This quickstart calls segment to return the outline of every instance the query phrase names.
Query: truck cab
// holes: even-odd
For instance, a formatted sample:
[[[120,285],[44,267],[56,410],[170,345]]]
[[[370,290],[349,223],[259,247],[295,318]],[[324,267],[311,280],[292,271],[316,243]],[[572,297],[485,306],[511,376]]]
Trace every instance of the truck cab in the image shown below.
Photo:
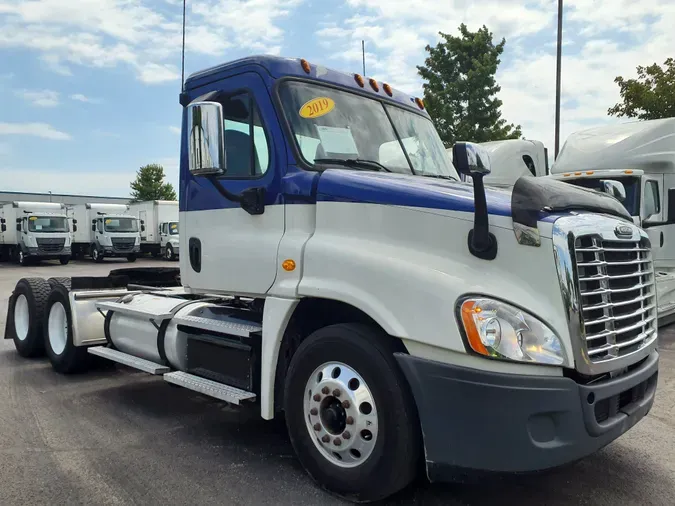
[[[3,206],[1,231],[3,255],[13,259],[22,265],[26,265],[34,261],[57,259],[64,265],[68,263],[71,255],[71,232],[64,205],[55,203],[29,202],[15,202]]]
[[[164,258],[170,261],[179,256],[180,246],[179,223],[178,221],[172,221],[170,222],[162,222],[159,226],[160,250],[163,254]]]
[[[601,191],[608,191],[608,185],[613,188],[617,182],[622,187],[616,194],[633,218],[634,223],[646,230],[650,240],[659,291],[659,310],[662,325],[675,319],[675,118],[627,122],[621,124],[598,127],[575,132],[567,139],[551,169],[551,177],[581,187]]]
[[[655,399],[659,362],[654,273],[648,237],[616,198],[543,177],[520,177],[511,188],[490,187],[482,181],[492,170],[487,150],[471,143],[456,143],[451,161],[421,99],[364,76],[339,72],[301,59],[254,55],[190,75],[178,100],[183,105],[179,184],[180,270],[121,269],[104,279],[72,278],[70,288],[54,285],[42,311],[60,325],[49,325],[40,336],[55,370],[69,373],[82,365],[82,350],[163,377],[165,381],[236,404],[255,403],[263,420],[283,414],[291,442],[301,464],[321,486],[343,497],[359,502],[382,500],[414,481],[422,461],[431,481],[451,480],[466,472],[528,472],[559,466],[591,454],[615,440],[646,416]],[[8,306],[8,336],[25,356],[34,352],[26,301],[48,282],[31,278],[18,284]],[[176,284],[153,288],[151,283],[168,277]]]
[[[135,260],[135,255],[140,252],[140,230],[139,221],[136,217],[128,215],[123,215],[99,213],[98,217],[92,219],[91,229],[93,233],[93,241],[91,253],[93,261],[100,261],[105,257],[126,257],[131,261]]]

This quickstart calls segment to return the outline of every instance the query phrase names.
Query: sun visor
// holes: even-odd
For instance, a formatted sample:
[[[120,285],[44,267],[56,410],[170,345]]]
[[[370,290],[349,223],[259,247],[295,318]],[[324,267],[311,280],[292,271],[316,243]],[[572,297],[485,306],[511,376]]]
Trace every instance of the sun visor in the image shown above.
[[[609,214],[632,221],[631,216],[623,205],[615,198],[607,194],[579,187],[547,177],[534,177],[526,176],[518,179],[514,185],[511,200],[511,208],[513,221],[528,227],[535,228],[542,215],[575,210]]]

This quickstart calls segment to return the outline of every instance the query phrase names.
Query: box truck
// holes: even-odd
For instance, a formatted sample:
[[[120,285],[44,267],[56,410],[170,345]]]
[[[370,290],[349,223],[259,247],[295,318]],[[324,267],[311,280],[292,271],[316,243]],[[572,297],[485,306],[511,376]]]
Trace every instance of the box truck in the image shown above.
[[[16,202],[1,205],[0,214],[0,257],[13,260],[22,265],[26,265],[35,261],[57,259],[64,265],[68,263],[71,256],[71,235],[65,205],[60,203],[30,202]]]
[[[263,419],[283,418],[300,463],[322,487],[342,497],[358,502],[382,500],[414,481],[422,462],[431,481],[452,480],[468,471],[520,473],[559,466],[592,454],[623,435],[648,414],[656,394],[659,364],[654,274],[649,238],[614,197],[542,177],[520,177],[511,190],[486,187],[481,179],[490,172],[489,158],[478,145],[456,143],[451,162],[422,101],[362,75],[343,73],[300,59],[256,55],[190,75],[180,96],[182,115],[179,198],[182,254],[178,268],[120,269],[100,278],[80,277],[66,281],[25,278],[18,282],[8,304],[6,333],[22,356],[46,353],[54,369],[64,374],[83,369],[92,354],[156,375],[166,381],[234,404],[252,404]],[[459,180],[458,171],[472,178],[472,186]]]
[[[179,201],[154,200],[134,203],[130,204],[130,210],[133,215],[138,218],[141,226],[141,242],[140,247],[141,253],[149,253],[156,257],[160,256],[170,261],[178,258],[180,248],[179,233]]]
[[[102,262],[105,257],[126,257],[129,262],[134,262],[140,252],[140,232],[144,226],[139,226],[139,221],[130,211],[130,206],[125,204],[95,203],[78,204],[68,208],[68,212],[73,224],[73,228],[77,227],[73,235],[73,255],[78,258],[88,254],[94,262]]]

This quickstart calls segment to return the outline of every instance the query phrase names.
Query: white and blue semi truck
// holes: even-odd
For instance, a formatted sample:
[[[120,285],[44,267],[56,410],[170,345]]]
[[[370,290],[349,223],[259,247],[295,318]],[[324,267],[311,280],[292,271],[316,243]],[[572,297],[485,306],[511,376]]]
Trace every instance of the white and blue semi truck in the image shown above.
[[[307,473],[325,489],[356,502],[383,499],[407,486],[423,467],[431,481],[445,481],[469,471],[522,472],[551,468],[585,457],[620,437],[647,414],[654,402],[658,372],[656,297],[649,238],[615,198],[546,178],[520,178],[511,190],[485,189],[481,178],[490,171],[489,156],[474,144],[458,143],[451,162],[422,102],[362,75],[340,73],[303,60],[264,56],[241,59],[190,75],[179,98],[183,108],[180,171],[180,269],[119,269],[102,278],[20,279],[10,298],[6,334],[24,357],[46,353],[56,371],[66,373],[84,368],[93,354],[163,377],[166,381],[235,404],[252,403],[265,420],[283,412],[292,444]],[[473,184],[460,182],[459,172],[473,178]]]

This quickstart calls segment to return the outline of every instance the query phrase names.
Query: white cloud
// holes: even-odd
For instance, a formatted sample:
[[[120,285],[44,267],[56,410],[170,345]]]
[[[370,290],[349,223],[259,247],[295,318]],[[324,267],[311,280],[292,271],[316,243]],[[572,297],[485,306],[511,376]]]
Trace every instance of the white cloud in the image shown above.
[[[180,135],[181,131],[181,128],[179,127],[173,126],[169,126],[168,128],[172,133]]]
[[[40,137],[41,138],[53,140],[70,140],[71,136],[64,132],[58,130],[46,123],[4,123],[0,122],[0,136],[5,135],[16,135]]]
[[[82,102],[84,103],[97,104],[101,103],[103,101],[100,99],[88,97],[82,94],[73,94],[71,95],[70,96],[71,100]]]
[[[1,143],[0,141],[0,156],[2,156],[10,154],[11,150],[11,148],[9,144],[7,143]]]
[[[59,105],[59,93],[52,90],[16,90],[15,94],[35,106],[42,107],[54,107]]]
[[[37,52],[48,68],[63,75],[70,75],[76,66],[104,68],[126,65],[143,83],[154,84],[177,80],[179,75],[174,62],[179,61],[182,33],[182,6],[180,2],[151,3],[147,0],[38,0],[30,1],[0,0],[0,47],[29,49]],[[188,3],[186,52],[212,56],[222,55],[226,50],[239,48],[254,51],[278,53],[283,39],[283,32],[277,23],[305,0],[195,0]]]
[[[41,170],[14,168],[3,168],[3,189],[7,191],[46,192],[52,191],[54,193],[125,197],[129,195],[130,191],[129,183],[135,178],[135,171],[98,170],[89,172],[85,171],[69,171],[45,169]]]

